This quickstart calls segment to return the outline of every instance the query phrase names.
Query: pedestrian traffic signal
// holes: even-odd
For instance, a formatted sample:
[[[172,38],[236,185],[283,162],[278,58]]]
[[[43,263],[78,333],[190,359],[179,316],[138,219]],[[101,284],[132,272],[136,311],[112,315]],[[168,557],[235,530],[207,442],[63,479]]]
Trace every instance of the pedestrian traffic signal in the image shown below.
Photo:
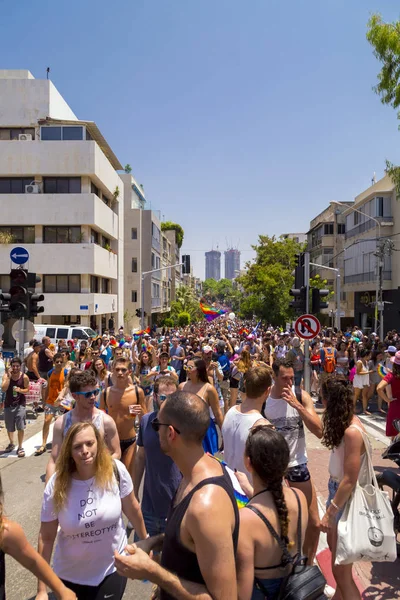
[[[45,298],[43,294],[39,294],[29,291],[29,303],[28,318],[35,317],[39,314],[44,312],[44,307],[42,306],[38,306],[38,302],[43,302]]]
[[[304,314],[308,311],[306,309],[306,304],[307,288],[304,286],[300,287],[302,288],[292,289],[289,291],[290,295],[294,297],[294,300],[289,303],[289,307],[293,309],[300,314]]]
[[[330,291],[325,289],[312,288],[312,313],[317,314],[323,309],[328,308],[328,302],[322,301],[321,303],[321,298],[327,297],[330,293]]]
[[[15,319],[26,318],[28,315],[29,298],[28,293],[28,285],[27,281],[28,277],[28,273],[27,269],[18,268],[10,270],[10,287],[8,295],[10,316]]]
[[[182,274],[190,274],[190,255],[183,255],[182,258]]]

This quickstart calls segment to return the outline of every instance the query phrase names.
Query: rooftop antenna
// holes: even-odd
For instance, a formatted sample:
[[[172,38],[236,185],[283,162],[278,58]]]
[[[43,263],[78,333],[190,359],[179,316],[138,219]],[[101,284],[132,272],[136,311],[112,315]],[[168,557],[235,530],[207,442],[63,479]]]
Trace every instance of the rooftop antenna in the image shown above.
[[[372,182],[372,185],[375,185],[377,181],[376,176],[376,172],[374,172],[373,175],[371,182]]]
[[[46,73],[47,79],[48,81],[49,77],[50,67],[47,67],[46,69]]]

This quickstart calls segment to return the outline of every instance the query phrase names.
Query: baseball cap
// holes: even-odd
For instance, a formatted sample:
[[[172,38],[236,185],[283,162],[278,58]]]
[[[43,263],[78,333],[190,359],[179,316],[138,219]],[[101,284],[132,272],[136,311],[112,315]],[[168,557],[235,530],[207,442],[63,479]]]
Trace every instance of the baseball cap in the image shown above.
[[[208,345],[207,345],[203,347],[202,350],[204,353],[208,353],[212,352],[212,347]]]
[[[397,353],[397,348],[395,347],[396,346],[390,345],[387,350],[389,353],[393,353],[393,354]]]
[[[395,355],[395,356],[390,359],[392,363],[393,363],[400,366],[400,351],[397,351]]]

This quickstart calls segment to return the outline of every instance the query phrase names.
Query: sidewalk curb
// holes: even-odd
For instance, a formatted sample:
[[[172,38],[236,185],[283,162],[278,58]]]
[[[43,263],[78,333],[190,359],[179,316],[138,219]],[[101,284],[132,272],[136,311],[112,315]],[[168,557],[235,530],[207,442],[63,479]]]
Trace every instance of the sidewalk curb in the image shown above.
[[[360,420],[363,424],[368,426],[374,429],[385,436],[386,434],[386,429],[385,425],[372,419],[370,420],[368,416],[362,415],[357,415]]]

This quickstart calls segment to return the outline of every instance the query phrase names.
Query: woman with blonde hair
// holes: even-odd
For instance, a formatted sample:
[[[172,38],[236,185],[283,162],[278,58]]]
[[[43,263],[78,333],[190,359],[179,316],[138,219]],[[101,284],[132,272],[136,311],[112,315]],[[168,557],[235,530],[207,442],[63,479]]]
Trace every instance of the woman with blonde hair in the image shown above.
[[[41,577],[53,591],[57,600],[76,600],[75,594],[62,583],[52,570],[48,564],[29,543],[21,526],[5,517],[3,506],[3,491],[1,477],[0,475],[0,600],[5,600],[5,579],[6,575],[5,566],[5,554],[7,554],[20,563],[23,567],[31,572],[36,576]]]
[[[118,600],[122,599],[127,579],[117,574],[114,564],[114,551],[123,552],[128,542],[122,516],[123,512],[134,526],[139,538],[144,539],[147,535],[140,507],[135,497],[131,478],[126,468],[120,461],[112,459],[98,430],[90,423],[75,423],[68,431],[56,463],[56,470],[47,483],[43,499],[38,547],[39,552],[49,563],[55,540],[54,570],[66,586],[74,592],[79,600],[95,600],[109,597]],[[47,600],[46,585],[39,579],[37,600]]]

